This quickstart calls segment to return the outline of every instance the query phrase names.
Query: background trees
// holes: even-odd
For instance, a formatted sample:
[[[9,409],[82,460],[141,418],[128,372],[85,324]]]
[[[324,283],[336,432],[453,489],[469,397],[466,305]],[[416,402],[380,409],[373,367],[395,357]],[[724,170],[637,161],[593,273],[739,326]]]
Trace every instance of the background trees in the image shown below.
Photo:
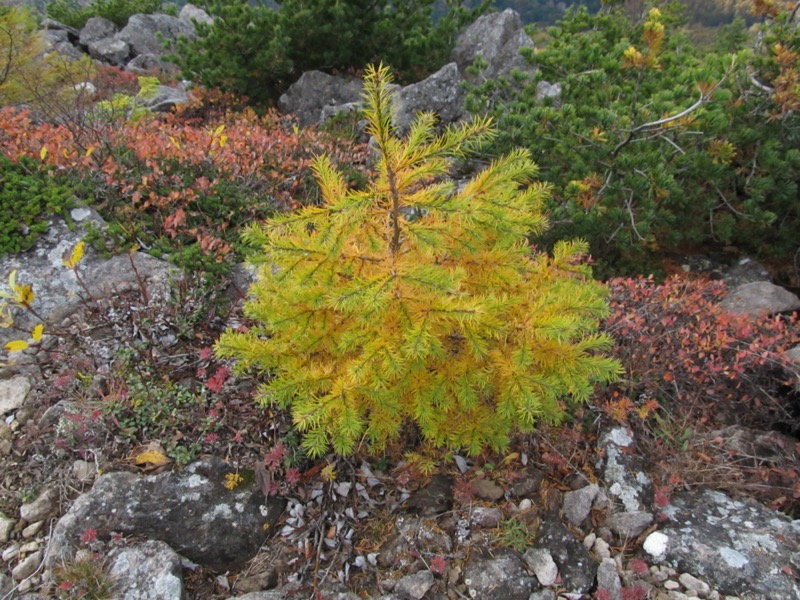
[[[457,0],[446,0],[444,13],[434,24],[433,15],[434,0],[408,0],[400,3],[387,0],[284,0],[277,11],[261,1],[253,5],[229,0],[207,0],[201,4],[215,19],[214,24],[197,24],[198,38],[179,43],[176,61],[185,77],[198,80],[209,87],[217,87],[245,95],[257,102],[272,102],[304,71],[314,69],[330,71],[363,68],[369,61],[384,60],[403,78],[416,79],[433,72],[446,62],[459,30],[473,19],[489,2],[483,2],[474,10],[463,9]]]

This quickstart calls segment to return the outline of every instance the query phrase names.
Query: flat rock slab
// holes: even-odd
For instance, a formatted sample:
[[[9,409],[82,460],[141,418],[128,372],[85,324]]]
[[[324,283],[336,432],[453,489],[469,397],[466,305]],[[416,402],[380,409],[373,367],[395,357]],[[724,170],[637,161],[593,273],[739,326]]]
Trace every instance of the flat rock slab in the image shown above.
[[[522,560],[518,554],[510,550],[501,548],[491,553],[478,551],[473,554],[466,566],[464,572],[464,580],[471,598],[482,598],[498,600],[528,600],[531,593],[540,589],[539,583],[535,577],[529,575],[525,568]]]
[[[31,388],[31,384],[27,378],[23,376],[19,376],[6,380],[0,381],[0,416],[2,416],[15,411],[22,406]]]
[[[705,581],[724,595],[734,595],[744,600],[795,600],[800,597],[800,586],[793,575],[800,567],[800,521],[794,521],[753,501],[744,502],[736,501],[719,492],[707,490],[699,493],[688,493],[676,496],[662,512],[667,519],[667,525],[649,536],[643,547],[655,560],[683,572],[689,573]]]
[[[180,554],[199,564],[223,571],[240,565],[254,556],[266,539],[284,508],[285,501],[274,498],[266,499],[254,483],[231,491],[224,487],[225,475],[234,471],[220,459],[208,459],[190,465],[185,472],[143,476],[125,472],[106,474],[97,479],[91,491],[79,497],[67,513],[59,521],[54,529],[46,561],[49,568],[72,558],[82,533],[89,528],[96,530],[99,539],[108,539],[112,532],[139,536],[164,542]]]

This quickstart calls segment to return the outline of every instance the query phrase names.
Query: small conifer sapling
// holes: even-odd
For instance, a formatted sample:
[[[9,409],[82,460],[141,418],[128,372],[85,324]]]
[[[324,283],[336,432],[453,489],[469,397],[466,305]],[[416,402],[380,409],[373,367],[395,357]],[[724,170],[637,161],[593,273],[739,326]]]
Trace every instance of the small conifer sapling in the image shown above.
[[[389,70],[370,66],[365,77],[365,115],[377,149],[374,179],[362,190],[351,190],[326,156],[317,157],[313,169],[321,189],[322,203],[248,227],[243,236],[260,251],[253,260],[257,270],[244,311],[257,325],[246,332],[226,331],[215,346],[219,357],[236,357],[238,370],[255,369],[267,377],[259,392],[259,402],[290,408],[295,424],[304,434],[303,446],[314,457],[332,448],[346,455],[363,442],[378,450],[411,420],[426,439],[437,445],[477,453],[487,446],[498,451],[508,445],[511,430],[530,431],[537,422],[559,422],[569,404],[587,401],[596,383],[615,379],[620,365],[603,354],[611,340],[596,330],[607,310],[606,293],[579,258],[586,248],[583,242],[560,242],[550,256],[532,249],[526,236],[539,233],[547,226],[540,207],[550,188],[534,179],[538,169],[524,149],[501,157],[460,187],[449,176],[453,158],[460,158],[494,135],[490,119],[477,119],[437,134],[433,114],[421,113],[403,138],[393,122]]]

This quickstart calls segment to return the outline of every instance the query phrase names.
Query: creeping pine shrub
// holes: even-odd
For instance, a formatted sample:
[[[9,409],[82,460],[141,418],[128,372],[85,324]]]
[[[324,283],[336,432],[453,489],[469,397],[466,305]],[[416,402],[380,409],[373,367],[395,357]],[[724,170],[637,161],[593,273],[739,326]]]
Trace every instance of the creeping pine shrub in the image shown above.
[[[604,329],[617,340],[613,354],[625,366],[627,377],[601,392],[608,413],[621,421],[634,412],[644,417],[661,406],[675,416],[686,416],[692,408],[703,407],[712,419],[751,425],[771,426],[782,423],[796,429],[800,424],[797,414],[791,415],[780,400],[779,354],[796,345],[799,333],[795,319],[778,317],[756,319],[727,312],[719,303],[727,294],[724,282],[672,278],[661,285],[647,278],[619,279],[607,282],[611,292],[611,312],[604,322]]]
[[[543,231],[546,223],[539,208],[549,186],[535,181],[536,167],[524,149],[502,156],[460,188],[448,176],[451,162],[494,134],[490,120],[479,119],[436,136],[434,115],[420,114],[403,139],[392,119],[389,70],[371,67],[365,78],[365,116],[377,150],[375,174],[364,190],[349,190],[344,178],[324,155],[312,164],[321,189],[322,203],[248,227],[244,237],[261,252],[252,259],[258,270],[245,311],[256,325],[247,332],[226,331],[217,343],[218,356],[238,358],[238,371],[254,368],[272,376],[260,389],[260,403],[290,407],[296,426],[306,434],[302,445],[312,457],[324,453],[330,443],[337,453],[350,454],[362,440],[376,450],[398,435],[405,421],[416,423],[423,437],[434,444],[476,453],[486,446],[499,450],[507,445],[512,427],[528,432],[539,422],[557,422],[565,415],[565,403],[586,402],[596,382],[612,381],[620,371],[618,363],[600,354],[612,341],[596,329],[608,308],[605,289],[591,279],[589,268],[578,260],[586,245],[576,241],[557,244],[552,256],[532,250],[525,236]]]
[[[91,17],[101,17],[112,21],[119,27],[124,27],[132,14],[150,14],[162,12],[162,0],[92,0],[89,4],[75,0],[53,0],[45,7],[48,17],[80,30]]]
[[[17,163],[12,162],[0,154],[0,256],[25,250],[34,244],[39,235],[47,231],[48,226],[47,217],[69,208],[74,199],[73,188],[45,170],[41,170],[35,159],[23,158]]]

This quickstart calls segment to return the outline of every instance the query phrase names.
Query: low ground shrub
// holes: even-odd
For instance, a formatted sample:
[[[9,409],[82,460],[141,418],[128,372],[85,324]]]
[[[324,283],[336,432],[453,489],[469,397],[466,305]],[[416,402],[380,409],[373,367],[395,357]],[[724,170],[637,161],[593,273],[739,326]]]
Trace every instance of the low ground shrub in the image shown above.
[[[93,0],[87,4],[73,0],[52,0],[46,7],[47,16],[55,20],[80,30],[91,17],[101,17],[112,21],[120,28],[125,26],[132,14],[149,14],[163,12],[161,0]]]
[[[719,303],[728,291],[722,281],[673,278],[660,285],[651,278],[633,279],[614,279],[608,282],[611,293],[611,313],[604,323],[604,330],[615,338],[614,355],[625,367],[625,378],[601,391],[598,397],[609,415],[622,422],[635,414],[644,419],[661,411],[678,421],[690,415],[695,422],[702,419],[713,425],[737,424],[769,428],[777,426],[796,433],[800,430],[800,415],[787,395],[788,375],[781,368],[781,354],[795,345],[800,337],[797,315],[754,318],[729,313]]]

